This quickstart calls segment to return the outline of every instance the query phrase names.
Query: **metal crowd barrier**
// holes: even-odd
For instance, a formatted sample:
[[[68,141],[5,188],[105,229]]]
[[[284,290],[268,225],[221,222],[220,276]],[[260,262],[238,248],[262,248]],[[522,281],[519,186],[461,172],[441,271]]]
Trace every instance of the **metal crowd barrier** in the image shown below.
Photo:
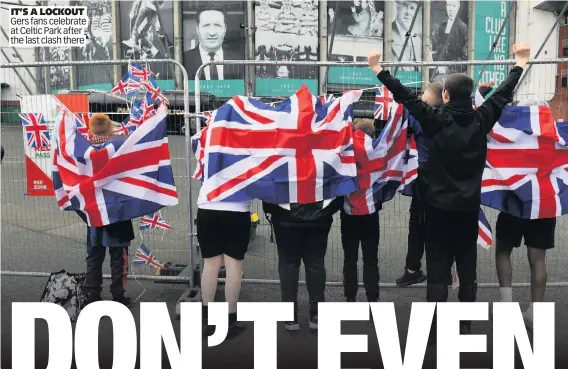
[[[1,120],[2,144],[5,150],[5,156],[2,162],[1,216],[2,238],[2,275],[45,276],[63,269],[73,273],[84,272],[86,252],[86,225],[75,213],[60,211],[53,196],[31,196],[26,189],[25,146],[22,124],[19,117],[20,99],[32,94],[39,111],[53,106],[53,96],[62,96],[68,104],[76,94],[88,94],[89,106],[84,113],[106,113],[115,122],[121,123],[130,112],[123,95],[111,96],[108,92],[126,72],[129,64],[140,64],[154,73],[153,77],[169,101],[168,128],[168,138],[171,162],[180,205],[161,209],[161,216],[172,226],[173,230],[139,230],[139,220],[132,221],[136,236],[129,250],[129,277],[145,280],[194,283],[192,244],[194,235],[192,219],[193,208],[191,172],[190,130],[185,128],[190,126],[189,78],[182,64],[174,60],[107,60],[103,61],[58,61],[2,64],[1,68],[13,69],[11,80],[5,81],[12,92],[12,98],[6,97],[3,92]],[[145,244],[157,260],[169,268],[159,270],[151,266],[131,264],[141,242]],[[80,85],[85,81],[106,81],[106,85]],[[105,262],[103,272],[107,278],[111,270]],[[75,74],[74,81],[79,81],[79,86],[68,77]]]
[[[333,68],[339,68],[341,75],[335,79],[345,79],[344,84],[318,80],[310,88],[315,95],[324,95],[332,93],[336,96],[348,89],[368,89],[355,107],[355,116],[372,118],[375,93],[378,80],[361,82],[354,81],[350,76],[360,76],[368,70],[367,62],[347,63],[335,62],[265,61],[230,60],[209,62],[200,66],[194,77],[196,115],[201,115],[204,110],[201,105],[202,94],[207,91],[208,81],[201,80],[200,75],[204,68],[222,64],[225,72],[245,81],[244,95],[255,97],[265,102],[281,101],[294,93],[301,84],[311,82],[305,78],[301,83],[294,81],[310,75],[320,78]],[[476,60],[455,62],[384,62],[383,66],[419,93],[432,81],[445,81],[445,76],[451,72],[466,73],[476,81],[487,82],[489,77],[505,79],[511,67],[515,65],[517,60]],[[381,235],[379,249],[379,267],[382,287],[396,287],[395,280],[403,274],[407,249],[408,221],[410,198],[397,194],[394,199],[384,204],[380,216]],[[568,119],[567,100],[567,89],[562,87],[565,82],[561,78],[568,69],[568,57],[543,60],[529,60],[530,71],[516,90],[515,100],[533,99],[549,101],[556,119]],[[252,211],[257,214],[260,220],[256,237],[251,243],[244,261],[244,283],[279,284],[276,245],[269,242],[271,232],[259,202],[255,201]],[[556,231],[556,248],[547,253],[549,285],[568,286],[568,272],[564,266],[568,253],[568,217],[560,217],[558,221]],[[329,238],[326,259],[327,285],[342,285],[343,252],[340,239],[339,215],[335,216]],[[498,287],[495,269],[494,250],[480,249],[478,253],[478,282],[480,287]],[[516,286],[529,286],[530,272],[526,257],[520,252],[515,252],[513,258]],[[270,82],[288,88],[287,93],[260,94],[261,77],[272,78]],[[497,211],[484,207],[484,211],[494,231]],[[281,67],[287,67],[288,78],[277,78]],[[196,119],[196,129],[201,130],[201,121]],[[421,267],[427,273],[424,256]],[[300,279],[305,283],[305,275],[302,269]],[[412,68],[421,73],[407,73]],[[446,74],[440,73],[440,67],[444,67]],[[198,256],[195,263],[200,263]]]

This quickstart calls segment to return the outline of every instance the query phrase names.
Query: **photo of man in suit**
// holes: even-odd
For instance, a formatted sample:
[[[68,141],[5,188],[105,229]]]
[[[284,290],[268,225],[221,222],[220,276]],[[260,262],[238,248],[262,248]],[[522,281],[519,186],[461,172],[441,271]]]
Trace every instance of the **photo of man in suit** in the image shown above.
[[[420,35],[420,27],[417,27],[418,23],[416,20],[412,30],[410,28],[413,19],[418,7],[418,1],[396,0],[395,13],[396,17],[392,24],[392,51],[394,60],[407,61],[422,61],[422,43]],[[410,71],[418,71],[417,67],[400,67],[399,70]],[[407,35],[410,31],[410,36],[403,53],[403,48]]]
[[[237,60],[242,60],[244,55],[240,55],[234,51],[229,49],[224,45],[225,37],[227,33],[226,13],[223,8],[212,5],[206,7],[197,11],[196,18],[196,29],[198,41],[197,45],[193,48],[184,52],[183,62],[188,74],[189,78],[193,79],[199,67],[203,64],[210,61]],[[239,74],[240,69],[233,66],[223,65],[217,65],[213,66],[208,66],[203,69],[200,76],[200,80],[216,80],[241,79],[245,77]]]
[[[464,61],[468,59],[467,51],[468,37],[468,28],[463,19],[467,19],[467,4],[461,12],[462,2],[457,0],[450,0],[445,2],[445,6],[447,18],[442,21],[437,22],[432,17],[432,33],[431,37],[432,53],[432,57],[434,61]],[[467,68],[462,66],[454,67],[439,67],[436,74],[441,75],[466,72]]]

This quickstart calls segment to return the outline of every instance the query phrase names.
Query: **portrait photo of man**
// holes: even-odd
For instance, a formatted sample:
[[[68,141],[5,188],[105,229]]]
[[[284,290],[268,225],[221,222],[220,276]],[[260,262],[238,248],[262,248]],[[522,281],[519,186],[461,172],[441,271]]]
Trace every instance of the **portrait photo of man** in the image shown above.
[[[442,2],[436,2],[432,4],[432,31],[431,36],[432,58],[435,61],[464,61],[468,59],[468,49],[467,2],[455,0],[450,0]],[[435,75],[440,76],[455,73],[465,73],[468,67],[462,66],[447,67],[443,66],[436,69]]]
[[[420,12],[413,26],[412,22],[419,6],[419,1],[396,0],[394,8],[394,15],[395,19],[392,23],[392,48],[393,60],[417,62],[422,60],[422,41],[421,37],[422,21]],[[398,70],[413,71],[418,71],[418,67],[402,67]],[[405,48],[404,46],[408,32],[410,35]]]
[[[212,4],[205,7],[198,9],[195,14],[195,38],[189,32],[184,31],[184,38],[190,38],[197,39],[197,43],[188,50],[184,51],[183,58],[183,63],[188,73],[189,78],[193,79],[199,67],[203,64],[210,61],[237,60],[242,60],[244,57],[244,49],[232,48],[228,47],[227,36],[230,32],[240,35],[241,31],[238,29],[228,31],[228,24],[227,13],[222,7]],[[243,79],[245,75],[239,75],[242,68],[226,65],[205,66],[200,76],[200,80],[214,80]],[[241,44],[244,44],[244,40],[241,40]]]

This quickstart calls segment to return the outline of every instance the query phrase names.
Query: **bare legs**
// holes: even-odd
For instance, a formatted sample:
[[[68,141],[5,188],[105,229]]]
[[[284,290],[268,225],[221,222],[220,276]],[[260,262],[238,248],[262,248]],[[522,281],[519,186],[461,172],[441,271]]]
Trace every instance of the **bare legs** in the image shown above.
[[[225,299],[229,306],[229,313],[235,313],[237,309],[237,302],[240,294],[242,277],[242,261],[234,259],[224,254],[226,272],[225,291]],[[202,304],[205,306],[214,301],[217,289],[219,271],[222,263],[223,257],[222,255],[204,259],[203,275],[201,281]]]

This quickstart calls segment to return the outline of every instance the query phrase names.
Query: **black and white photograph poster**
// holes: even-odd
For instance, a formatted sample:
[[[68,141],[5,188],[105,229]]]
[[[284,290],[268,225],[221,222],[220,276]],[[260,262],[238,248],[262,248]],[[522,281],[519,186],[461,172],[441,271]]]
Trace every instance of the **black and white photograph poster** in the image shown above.
[[[81,0],[74,2],[74,5],[87,7],[87,12],[89,20],[89,27],[85,30],[88,37],[86,46],[76,48],[76,60],[83,61],[90,61],[113,60],[113,31],[114,25],[110,0]],[[81,65],[76,67],[77,73],[77,81],[79,89],[90,89],[106,91],[110,91],[113,86],[113,65]]]
[[[255,2],[255,60],[283,61],[319,61],[319,2],[315,0],[287,0],[277,1],[261,0]],[[255,96],[288,96],[295,93],[304,83],[316,95],[318,91],[318,80],[319,68],[315,67],[281,65],[277,66],[257,66],[256,71],[256,81]]]
[[[391,22],[392,26],[392,44],[391,48],[392,58],[394,61],[409,62],[419,62],[423,60],[423,36],[422,32],[423,28],[423,3],[418,1],[396,0],[393,4],[392,18]],[[419,84],[421,80],[421,70],[419,67],[403,66],[397,69],[396,77],[409,84]]]
[[[41,68],[40,73],[42,79],[49,75],[49,85],[45,87],[45,79],[43,82],[44,89],[41,90],[48,94],[56,93],[60,90],[67,90],[71,88],[71,66],[48,66]],[[63,46],[49,47],[39,47],[39,61],[69,61],[72,48]],[[70,6],[70,0],[53,0],[51,1],[43,1],[41,5],[46,6],[50,5],[57,6]]]
[[[123,59],[141,60],[154,59],[174,59],[173,44],[174,39],[173,10],[173,1],[138,0],[134,1],[119,1],[121,24],[120,22],[121,38],[121,53]],[[175,90],[175,66],[171,63],[149,63],[146,67],[153,73],[153,77],[162,90]],[[127,73],[127,66],[123,67],[123,73]]]
[[[245,23],[245,12],[246,2],[240,1],[184,1],[182,5],[183,15],[183,64],[187,71],[190,83],[190,91],[194,91],[195,87],[194,79],[200,66],[210,61],[245,60],[245,29],[240,26]],[[230,97],[244,94],[245,67],[228,64],[222,65],[208,66],[202,69],[199,76],[201,91],[210,93],[218,97]]]
[[[374,49],[383,50],[384,38],[384,1],[354,0],[352,1],[328,1],[328,50],[330,61],[353,62],[367,61],[368,52]],[[328,83],[335,84],[373,85],[377,83],[376,76],[366,68],[340,67],[330,67],[328,74]]]
[[[433,61],[463,61],[468,60],[468,1],[450,0],[452,1],[435,1],[431,3],[431,53]],[[430,69],[430,80],[435,81],[444,82],[448,75],[454,73],[467,73],[467,66],[444,66]]]

